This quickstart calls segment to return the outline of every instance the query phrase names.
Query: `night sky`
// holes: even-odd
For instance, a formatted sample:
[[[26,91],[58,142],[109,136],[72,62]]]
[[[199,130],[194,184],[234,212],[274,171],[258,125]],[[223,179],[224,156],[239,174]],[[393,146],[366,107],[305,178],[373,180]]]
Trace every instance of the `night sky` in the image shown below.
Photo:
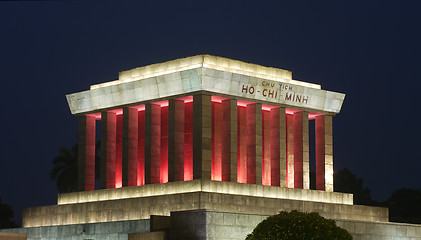
[[[17,223],[20,224],[21,209],[25,207],[55,204],[57,191],[54,183],[48,176],[60,147],[70,147],[77,142],[77,118],[70,113],[65,94],[88,90],[90,85],[118,79],[118,71],[204,53],[293,71],[293,79],[320,84],[323,89],[347,94],[341,112],[334,119],[334,169],[348,168],[362,178],[376,200],[383,201],[396,189],[403,187],[421,189],[420,125],[418,108],[421,90],[421,0],[404,0],[304,1],[147,1],[79,1],[0,1],[0,107],[1,111],[0,178],[0,197],[14,208]]]

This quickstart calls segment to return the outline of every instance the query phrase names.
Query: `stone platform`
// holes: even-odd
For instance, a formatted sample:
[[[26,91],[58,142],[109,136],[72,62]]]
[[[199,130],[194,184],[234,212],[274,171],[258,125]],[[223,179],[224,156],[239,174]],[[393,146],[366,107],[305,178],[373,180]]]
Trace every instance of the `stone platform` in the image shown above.
[[[201,240],[242,240],[263,220],[272,214],[243,213],[230,211],[220,211],[203,209],[171,212],[170,216],[150,216],[151,219],[127,221],[120,221],[104,223],[94,223],[38,227],[0,230],[10,232],[27,234],[29,240],[50,240],[54,239],[67,240],[169,240],[182,240],[186,239]],[[354,240],[421,240],[421,225],[394,223],[378,221],[367,221],[335,219],[337,225],[345,229],[352,235]]]
[[[352,205],[352,195],[340,193],[310,190],[283,188],[278,187],[227,182],[208,181],[199,179],[194,181],[180,182],[174,182],[163,184],[152,184],[143,186],[80,192],[59,195],[57,205],[28,208],[23,210],[23,227],[33,227],[93,223],[149,219],[151,215],[158,215],[169,216],[171,212],[180,211],[204,209],[245,213],[255,213],[271,215],[283,210],[289,211],[294,209],[307,212],[317,211],[322,215],[329,218],[349,220],[372,221],[388,221],[388,210],[384,208]]]
[[[58,195],[58,205],[27,208],[23,214],[23,228],[2,230],[1,232],[26,233],[29,240],[49,240],[54,239],[73,240],[98,239],[121,240],[141,240],[145,239],[164,240],[189,239],[224,239],[241,240],[252,231],[257,224],[267,217],[282,211],[297,210],[307,212],[319,212],[322,216],[335,220],[339,226],[345,228],[354,236],[354,240],[393,239],[421,240],[421,225],[392,223],[388,222],[388,208],[353,205],[351,194],[247,184],[211,181],[198,179],[193,181],[158,184],[150,184],[145,186],[78,192]]]

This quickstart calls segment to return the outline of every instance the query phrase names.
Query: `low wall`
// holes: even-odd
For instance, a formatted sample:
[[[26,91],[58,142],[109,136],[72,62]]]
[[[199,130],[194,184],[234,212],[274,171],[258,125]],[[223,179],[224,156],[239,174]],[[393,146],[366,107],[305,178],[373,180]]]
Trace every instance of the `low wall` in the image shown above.
[[[269,215],[239,213],[215,211],[211,210],[195,210],[191,211],[175,212],[171,213],[171,218],[172,224],[169,235],[171,240],[191,239],[198,240],[244,240],[247,235],[251,233],[256,226]],[[336,220],[337,225],[347,230],[352,235],[354,240],[390,240],[394,239],[407,240],[421,240],[421,225],[381,222],[372,222],[345,220]]]
[[[104,223],[82,224],[54,226],[23,228],[7,229],[0,230],[5,232],[26,233],[28,240],[105,240],[128,240],[128,234],[133,233],[150,232],[150,220],[139,220],[135,221],[130,221],[110,222]]]

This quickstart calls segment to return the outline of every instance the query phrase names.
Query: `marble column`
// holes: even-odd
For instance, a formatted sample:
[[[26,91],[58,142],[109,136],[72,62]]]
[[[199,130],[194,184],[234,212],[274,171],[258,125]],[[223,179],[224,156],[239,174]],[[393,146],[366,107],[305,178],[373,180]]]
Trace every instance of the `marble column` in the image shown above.
[[[280,178],[280,186],[282,187],[286,187],[287,185],[287,161],[286,132],[286,115],[285,108],[280,108],[279,111],[279,134],[280,138],[279,142],[279,146],[280,152],[279,150],[280,155],[279,160],[280,158],[280,164],[279,168],[280,172],[279,174]]]
[[[115,112],[106,111],[101,113],[101,166],[100,170],[101,170],[100,178],[101,188],[115,188],[116,184],[115,180],[116,178],[116,163],[117,149],[116,142],[117,138],[116,134],[117,130],[117,116]]]
[[[211,180],[211,157],[212,148],[211,137],[212,133],[211,129],[212,115],[212,111],[211,96],[203,94],[193,95],[193,178],[198,179]]]
[[[332,120],[332,116],[326,115],[320,115],[315,118],[316,158],[316,190],[323,190],[333,192],[333,153]]]
[[[145,104],[145,184],[151,184],[160,183],[160,171],[161,149],[161,109],[160,105],[154,104]]]
[[[95,189],[95,140],[96,120],[95,116],[89,115],[83,115],[79,117],[79,130],[78,136],[79,140],[78,157],[78,191],[89,191]]]
[[[169,113],[168,152],[168,177],[170,182],[177,181],[184,181],[184,166],[185,154],[184,150],[185,140],[185,117],[184,100],[169,99]]]
[[[124,108],[123,111],[123,160],[122,164],[123,168],[123,186],[137,186],[138,168],[138,146],[139,148],[138,139],[139,135],[138,130],[139,123],[138,118],[138,112],[137,108]]]
[[[233,99],[230,99],[229,102],[230,127],[230,177],[229,181],[233,182],[237,182],[237,158],[238,160],[237,153],[238,149],[237,148],[237,139],[238,135],[237,124],[237,100]]]

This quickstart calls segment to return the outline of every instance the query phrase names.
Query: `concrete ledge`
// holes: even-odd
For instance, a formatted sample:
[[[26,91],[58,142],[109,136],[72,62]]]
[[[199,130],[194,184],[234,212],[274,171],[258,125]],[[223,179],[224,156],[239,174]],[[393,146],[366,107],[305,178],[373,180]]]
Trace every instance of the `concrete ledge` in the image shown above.
[[[98,239],[105,239],[114,240],[127,239],[128,233],[133,233],[150,232],[150,220],[146,219],[147,220],[125,221],[110,222],[102,223],[80,224],[53,226],[31,227],[8,229],[0,230],[0,232],[4,231],[11,232],[17,235],[27,235],[28,240],[38,240],[43,239],[47,240],[58,239]],[[16,238],[16,240],[26,239],[26,238]],[[3,238],[8,240],[15,238]],[[0,234],[0,240],[2,235]]]
[[[148,233],[137,233],[129,234],[128,236],[128,240],[165,240],[166,238],[166,233],[164,232],[150,232]]]
[[[272,215],[282,210],[290,211],[295,210],[310,212],[315,211],[328,218],[368,221],[388,221],[388,208],[383,208],[343,204],[339,204],[307,201],[261,197],[240,195],[209,192],[195,192],[191,193],[185,193],[123,199],[70,204],[28,208],[23,210],[23,227],[30,227],[89,223],[124,221],[129,220],[148,219],[153,215],[169,216],[171,212],[200,209],[208,209],[212,210],[261,214]]]
[[[218,193],[258,197],[298,200],[331,203],[353,205],[353,195],[349,194],[334,192],[288,188],[269,186],[250,184],[245,184],[233,182],[227,182],[213,181],[197,179],[192,181],[171,182],[163,184],[151,184],[134,187],[128,187],[112,189],[107,189],[61,194],[58,195],[58,205],[81,203],[122,199],[157,196],[195,192],[201,192]]]
[[[4,232],[0,232],[0,240],[26,240],[27,238],[27,234],[25,233],[16,233]]]

